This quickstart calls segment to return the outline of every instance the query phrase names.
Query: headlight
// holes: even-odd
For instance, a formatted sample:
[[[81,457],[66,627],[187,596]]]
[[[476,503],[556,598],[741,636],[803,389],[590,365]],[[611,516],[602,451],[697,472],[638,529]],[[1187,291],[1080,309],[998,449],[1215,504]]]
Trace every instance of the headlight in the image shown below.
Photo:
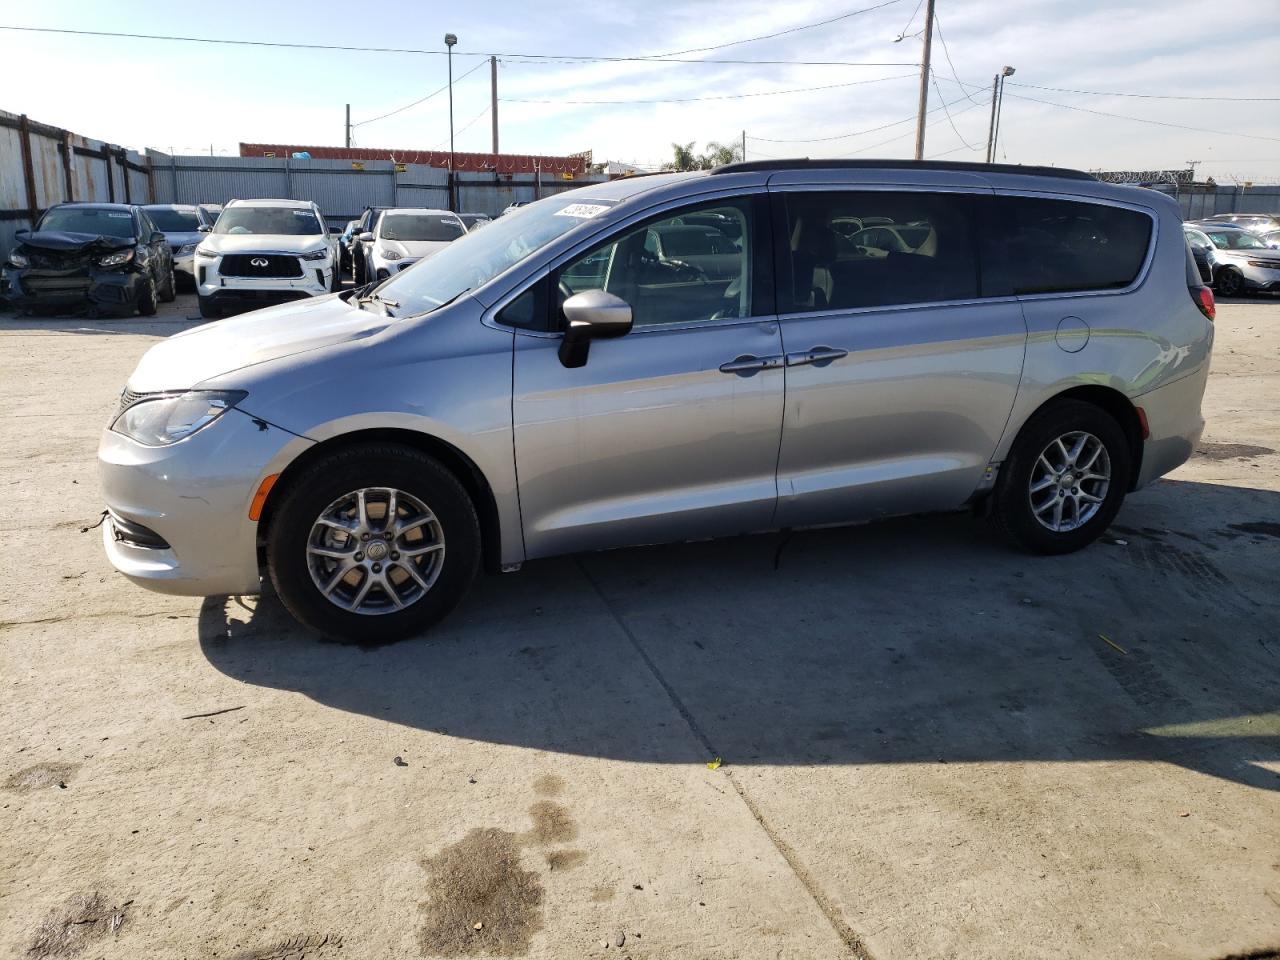
[[[217,419],[248,395],[243,391],[190,391],[181,394],[167,395],[141,401],[125,409],[112,424],[111,429],[145,445],[152,446],[165,446],[185,439]]]
[[[178,256],[187,256],[193,254],[197,245],[193,243],[183,245],[179,248],[176,254]]]
[[[196,247],[195,252],[197,255],[209,258],[216,258],[220,255],[216,250],[200,245]]]
[[[10,252],[7,259],[8,264],[18,268],[25,268],[30,265],[28,258],[15,250]]]
[[[376,252],[383,258],[388,261],[397,261],[402,259],[402,255],[394,250],[384,249]]]
[[[328,251],[326,247],[321,249],[302,254],[300,259],[308,261],[316,261],[326,259],[328,255]]]
[[[122,265],[132,260],[135,252],[131,249],[126,249],[110,254],[99,259],[98,264],[102,267],[113,267]]]

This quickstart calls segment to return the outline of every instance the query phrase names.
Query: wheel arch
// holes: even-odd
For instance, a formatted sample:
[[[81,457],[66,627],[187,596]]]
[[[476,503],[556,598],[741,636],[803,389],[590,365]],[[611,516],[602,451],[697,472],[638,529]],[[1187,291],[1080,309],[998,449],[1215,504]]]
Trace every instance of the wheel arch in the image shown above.
[[[309,447],[287,465],[272,488],[264,504],[259,523],[259,544],[265,542],[276,509],[291,480],[296,477],[312,463],[336,450],[362,443],[377,442],[403,444],[434,458],[453,474],[471,497],[480,523],[482,563],[486,572],[498,572],[501,568],[501,527],[497,503],[488,479],[470,457],[453,445],[434,435],[403,428],[369,428],[336,435]]]
[[[1132,467],[1128,485],[1130,492],[1134,489],[1141,470],[1144,445],[1144,428],[1136,406],[1125,394],[1114,388],[1096,384],[1089,384],[1071,387],[1055,394],[1045,400],[1028,415],[1019,427],[1014,439],[1039,414],[1054,403],[1068,399],[1086,402],[1107,412],[1121,427],[1128,441]]]

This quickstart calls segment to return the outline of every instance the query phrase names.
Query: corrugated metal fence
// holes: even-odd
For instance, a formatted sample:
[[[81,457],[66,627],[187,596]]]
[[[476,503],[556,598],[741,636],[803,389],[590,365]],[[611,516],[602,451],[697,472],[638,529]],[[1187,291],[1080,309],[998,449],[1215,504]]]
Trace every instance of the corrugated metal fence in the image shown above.
[[[0,110],[0,258],[13,246],[14,233],[19,229],[32,227],[39,214],[52,205],[69,200],[113,202],[150,202],[149,172],[145,159],[137,153],[102,141],[94,140]]]
[[[1194,187],[1159,184],[1154,188],[1173,197],[1178,200],[1184,218],[1189,220],[1202,218],[1217,214],[1242,212],[1257,213],[1280,213],[1280,185],[1275,185]]]
[[[223,203],[232,198],[290,198],[316,201],[330,225],[342,225],[358,216],[366,206],[449,206],[448,171],[432,166],[365,160],[359,170],[346,160],[299,160],[280,158],[173,156],[151,149],[142,154],[0,110],[0,260],[13,247],[16,230],[30,227],[47,207],[67,201],[154,203]],[[565,180],[551,174],[458,173],[456,183],[459,211],[498,214],[513,201],[526,201],[608,179],[604,177]]]
[[[233,157],[171,156],[149,149],[156,203],[223,203],[232,198],[280,197],[315,201],[331,225],[342,225],[358,216],[368,206],[413,206],[443,208],[449,207],[448,171],[434,166],[363,160],[357,169],[350,160]],[[544,173],[538,185],[533,174],[456,173],[459,211],[497,215],[513,201],[528,201],[608,178],[578,178],[570,182]]]

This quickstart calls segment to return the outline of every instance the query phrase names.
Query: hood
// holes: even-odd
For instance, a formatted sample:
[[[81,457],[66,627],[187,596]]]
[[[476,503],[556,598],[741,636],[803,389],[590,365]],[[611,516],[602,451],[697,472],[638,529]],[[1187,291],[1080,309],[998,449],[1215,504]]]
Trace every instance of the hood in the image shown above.
[[[325,248],[327,242],[325,236],[318,234],[310,235],[228,234],[199,234],[203,239],[203,245],[221,254],[265,252],[304,253]]]
[[[1215,248],[1214,254],[1221,258],[1229,258],[1251,260],[1268,261],[1280,266],[1280,249],[1267,248],[1259,249],[1227,249]]]
[[[163,231],[167,243],[175,248],[190,244],[197,244],[203,241],[209,235],[195,231],[191,232],[183,231]]]
[[[453,241],[396,241],[383,239],[378,241],[377,247],[384,250],[392,250],[407,258],[426,258],[438,252],[448,246]]]
[[[122,238],[80,233],[57,231],[37,231],[15,237],[17,242],[28,247],[54,251],[75,252],[107,251],[134,246],[136,241],[132,238]]]
[[[396,321],[374,311],[357,309],[335,295],[317,299],[293,302],[206,324],[170,337],[148,350],[129,379],[128,388],[136,393],[188,389],[217,376],[259,363],[346,341],[370,337]]]

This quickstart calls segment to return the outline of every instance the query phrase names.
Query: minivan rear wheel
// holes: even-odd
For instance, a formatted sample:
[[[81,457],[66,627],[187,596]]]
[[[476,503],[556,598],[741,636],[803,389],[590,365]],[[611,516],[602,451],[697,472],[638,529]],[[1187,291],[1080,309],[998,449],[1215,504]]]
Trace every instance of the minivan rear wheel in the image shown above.
[[[1102,534],[1116,516],[1129,485],[1132,459],[1126,433],[1112,416],[1104,410],[1085,401],[1058,400],[1034,415],[1021,431],[1000,471],[993,516],[1004,532],[1025,549],[1039,554],[1061,554],[1081,549]]]
[[[274,509],[267,537],[267,560],[271,580],[282,602],[300,622],[322,634],[354,642],[379,643],[400,639],[428,628],[449,613],[465,593],[479,569],[480,531],[474,504],[458,480],[436,460],[413,448],[392,444],[360,444],[323,456],[289,481]]]

